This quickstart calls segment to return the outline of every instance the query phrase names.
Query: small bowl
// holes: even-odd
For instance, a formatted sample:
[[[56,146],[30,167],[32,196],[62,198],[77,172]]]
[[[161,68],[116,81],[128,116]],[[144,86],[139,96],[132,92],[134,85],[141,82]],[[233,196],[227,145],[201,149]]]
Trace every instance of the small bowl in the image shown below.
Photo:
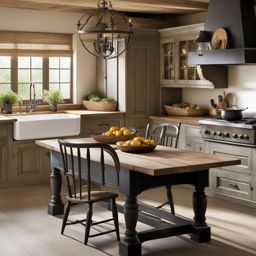
[[[128,153],[148,153],[154,151],[156,147],[156,145],[150,145],[137,147],[133,147],[124,145],[121,146],[117,145],[117,148],[121,151]]]

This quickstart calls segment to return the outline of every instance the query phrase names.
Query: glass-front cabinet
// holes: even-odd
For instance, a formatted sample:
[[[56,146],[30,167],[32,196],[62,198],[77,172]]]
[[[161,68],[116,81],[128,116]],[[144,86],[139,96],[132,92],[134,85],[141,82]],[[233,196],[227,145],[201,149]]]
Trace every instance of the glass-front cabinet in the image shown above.
[[[174,84],[175,77],[174,60],[174,41],[172,40],[168,41],[162,41],[161,44],[161,57],[162,55],[161,62],[161,83],[164,84]]]
[[[206,80],[202,81],[199,76],[196,65],[188,65],[188,53],[192,51],[196,51],[196,45],[195,40],[198,36],[200,30],[203,30],[205,24],[197,24],[194,25],[164,29],[160,30],[160,41],[161,45],[160,54],[160,59],[161,63],[160,70],[160,83],[162,87],[175,87],[179,88],[186,87],[202,87],[202,85],[207,85]]]

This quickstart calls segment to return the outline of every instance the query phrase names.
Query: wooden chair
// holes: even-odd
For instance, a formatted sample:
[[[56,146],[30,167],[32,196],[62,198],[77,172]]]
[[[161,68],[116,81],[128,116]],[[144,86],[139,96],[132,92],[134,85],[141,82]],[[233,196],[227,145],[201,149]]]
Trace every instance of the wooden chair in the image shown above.
[[[119,184],[119,173],[120,165],[118,157],[114,149],[110,145],[99,143],[71,143],[63,140],[59,140],[60,150],[62,155],[64,172],[66,178],[68,193],[62,225],[61,232],[63,235],[66,225],[77,224],[81,224],[85,226],[85,231],[84,244],[86,245],[89,237],[93,237],[113,232],[116,232],[117,240],[120,240],[119,232],[118,215],[115,199],[119,194],[105,191],[91,191],[91,149],[99,149],[99,153],[102,179],[102,186],[105,182],[105,163],[104,159],[105,153],[109,154],[114,161],[117,174],[117,180]],[[111,201],[112,211],[113,218],[97,222],[92,222],[93,204],[102,201]],[[87,204],[88,206],[86,215],[86,219],[78,220],[72,222],[68,222],[68,218],[71,207],[78,204]],[[114,221],[115,229],[91,235],[90,234],[90,227],[94,225],[105,223],[110,221]],[[82,174],[86,174],[86,187],[83,185]],[[81,155],[86,156],[86,160],[82,159]]]
[[[181,124],[179,123],[165,122],[167,123],[155,124],[147,123],[146,133],[145,137],[147,138],[154,139],[157,144],[160,145],[177,148],[180,131],[180,128]],[[174,216],[175,214],[174,203],[173,196],[170,185],[166,185],[166,192],[168,201],[163,203],[159,206],[156,208],[161,208],[165,205],[169,204],[170,206],[171,212]]]

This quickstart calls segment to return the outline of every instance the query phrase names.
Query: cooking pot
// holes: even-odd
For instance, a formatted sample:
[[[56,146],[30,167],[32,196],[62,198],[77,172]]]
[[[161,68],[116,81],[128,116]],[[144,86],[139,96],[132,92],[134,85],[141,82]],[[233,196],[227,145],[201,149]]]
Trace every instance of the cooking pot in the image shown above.
[[[221,115],[222,119],[229,121],[237,121],[242,119],[243,118],[242,114],[242,110],[243,111],[247,109],[249,108],[242,109],[232,108],[225,108],[227,109],[222,109],[221,111]]]

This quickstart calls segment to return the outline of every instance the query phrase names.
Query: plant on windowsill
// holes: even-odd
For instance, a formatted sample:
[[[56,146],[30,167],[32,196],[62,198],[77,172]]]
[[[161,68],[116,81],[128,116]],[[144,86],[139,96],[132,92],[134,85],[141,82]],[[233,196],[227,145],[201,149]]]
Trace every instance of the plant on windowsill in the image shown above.
[[[12,105],[17,103],[19,99],[17,94],[16,93],[12,91],[8,91],[8,92],[0,94],[0,103],[2,111],[5,114],[11,114],[12,112]]]
[[[88,110],[101,111],[116,111],[117,107],[117,103],[114,99],[108,98],[104,98],[102,94],[96,91],[84,97],[83,103],[84,107]]]
[[[55,90],[50,91],[44,90],[44,94],[43,101],[49,104],[49,106],[50,110],[55,112],[56,110],[57,112],[57,104],[61,103],[63,102],[63,98],[60,92],[61,91]]]

